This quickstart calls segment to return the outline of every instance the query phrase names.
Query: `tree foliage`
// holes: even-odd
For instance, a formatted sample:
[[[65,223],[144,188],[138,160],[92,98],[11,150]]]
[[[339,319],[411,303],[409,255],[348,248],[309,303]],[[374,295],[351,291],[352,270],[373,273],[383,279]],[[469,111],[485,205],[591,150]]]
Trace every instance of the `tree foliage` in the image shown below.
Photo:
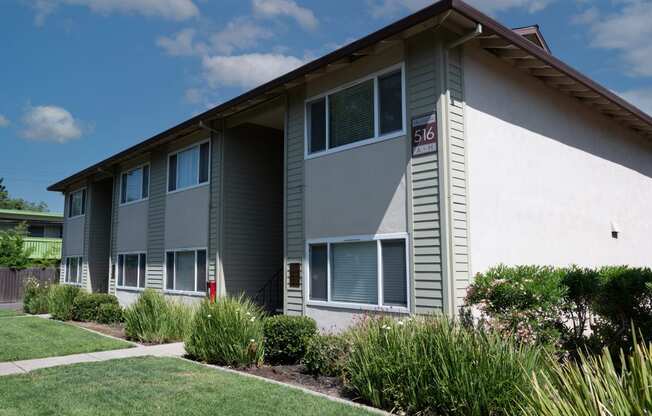
[[[4,178],[0,178],[0,209],[28,210],[31,211],[46,212],[48,211],[48,207],[46,203],[41,201],[42,202],[35,203],[27,201],[21,198],[12,198],[9,193],[5,185],[3,184]]]
[[[14,269],[23,269],[29,267],[33,262],[31,258],[30,259],[31,251],[24,249],[24,238],[27,234],[26,229],[26,225],[23,223],[13,229],[2,231],[0,231],[0,266],[8,267]]]

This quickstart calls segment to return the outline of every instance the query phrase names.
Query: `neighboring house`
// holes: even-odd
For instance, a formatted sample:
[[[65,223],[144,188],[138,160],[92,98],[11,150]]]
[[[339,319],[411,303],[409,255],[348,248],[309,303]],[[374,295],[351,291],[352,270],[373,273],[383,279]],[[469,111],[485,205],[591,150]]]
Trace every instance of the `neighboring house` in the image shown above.
[[[652,118],[552,56],[537,26],[512,31],[458,0],[445,0],[435,4],[144,141],[47,188],[66,194],[63,281],[116,294],[126,305],[145,287],[159,288],[169,295],[189,298],[205,296],[206,280],[216,280],[219,295],[245,293],[287,314],[313,316],[322,328],[348,326],[354,316],[372,311],[455,314],[474,275],[497,263],[652,265]],[[281,295],[274,297],[275,276],[280,276]]]
[[[27,235],[24,239],[24,246],[31,251],[31,257],[35,259],[61,259],[62,234],[64,218],[62,213],[30,211],[24,210],[0,209],[0,231],[4,231],[14,229],[22,223],[25,223],[27,227]]]

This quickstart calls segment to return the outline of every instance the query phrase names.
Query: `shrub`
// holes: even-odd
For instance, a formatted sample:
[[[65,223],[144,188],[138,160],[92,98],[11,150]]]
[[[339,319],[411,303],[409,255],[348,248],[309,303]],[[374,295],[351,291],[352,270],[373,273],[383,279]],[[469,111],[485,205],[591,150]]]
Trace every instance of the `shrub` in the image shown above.
[[[307,372],[310,374],[334,377],[344,376],[346,360],[350,350],[350,343],[345,335],[321,335],[317,334],[311,338],[307,344],[305,354],[302,360]]]
[[[186,350],[191,357],[201,361],[213,364],[239,367],[251,365],[261,365],[263,358],[264,338],[263,334],[262,313],[259,307],[244,297],[234,298],[233,297],[220,298],[215,304],[206,299],[200,306],[193,321],[191,332],[185,343]]]
[[[522,406],[525,415],[560,416],[572,415],[579,416],[608,415],[620,416],[639,415],[648,415],[652,406],[652,353],[651,346],[641,344],[634,347],[633,353],[628,357],[620,350],[620,363],[614,363],[608,349],[603,350],[600,356],[587,356],[580,353],[580,363],[552,363],[552,371],[542,372],[532,379],[533,391],[524,394],[526,405]],[[615,368],[620,366],[620,372]]]
[[[466,415],[511,415],[516,411],[521,398],[519,388],[528,385],[531,372],[540,365],[543,355],[538,347],[515,342],[511,339],[503,339],[499,334],[476,331],[459,325],[444,318],[430,317],[396,322],[388,318],[376,318],[368,320],[351,331],[352,343],[346,367],[349,387],[361,398],[375,406],[388,410],[411,413]]]
[[[125,331],[128,338],[147,343],[162,343],[180,341],[186,336],[192,322],[193,308],[187,305],[167,299],[159,292],[152,289],[146,289],[138,298],[134,304],[124,310]]]
[[[33,277],[29,277],[25,283],[23,305],[24,312],[31,314],[45,314],[49,312],[49,297],[50,285],[46,282],[41,282]]]
[[[64,321],[73,319],[73,309],[75,298],[83,292],[79,287],[65,284],[61,284],[52,286],[49,297],[49,310],[52,318]]]
[[[119,304],[108,303],[104,303],[99,306],[97,316],[97,322],[104,324],[114,324],[123,321],[123,311]]]
[[[265,360],[272,364],[297,364],[303,357],[305,353],[307,344],[317,331],[316,323],[312,318],[304,316],[295,316],[279,315],[271,317],[265,319],[263,323],[265,346]]]
[[[113,295],[102,293],[83,293],[75,298],[73,306],[73,319],[77,321],[97,321],[98,319],[100,306],[105,304],[118,305],[118,299]]]

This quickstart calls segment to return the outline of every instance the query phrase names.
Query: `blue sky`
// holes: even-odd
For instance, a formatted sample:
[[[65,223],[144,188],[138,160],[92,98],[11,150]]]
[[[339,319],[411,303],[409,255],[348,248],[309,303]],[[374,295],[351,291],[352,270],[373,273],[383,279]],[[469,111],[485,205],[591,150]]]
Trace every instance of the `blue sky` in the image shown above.
[[[385,25],[430,3],[426,0],[336,0],[330,1],[290,0],[3,0],[0,6],[0,110],[0,173],[13,196],[47,202],[52,210],[62,210],[62,195],[45,191],[47,185],[176,124],[197,113]],[[511,27],[539,24],[554,54],[584,73],[648,111],[652,112],[652,0],[475,0],[469,2]]]

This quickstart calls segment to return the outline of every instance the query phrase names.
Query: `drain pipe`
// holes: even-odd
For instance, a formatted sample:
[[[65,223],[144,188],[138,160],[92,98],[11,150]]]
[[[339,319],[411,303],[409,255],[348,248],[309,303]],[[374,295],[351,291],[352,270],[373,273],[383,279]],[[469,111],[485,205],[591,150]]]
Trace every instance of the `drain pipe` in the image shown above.
[[[483,27],[480,23],[476,23],[475,29],[471,32],[452,42],[446,45],[446,49],[452,49],[465,43],[479,36],[483,33]]]

